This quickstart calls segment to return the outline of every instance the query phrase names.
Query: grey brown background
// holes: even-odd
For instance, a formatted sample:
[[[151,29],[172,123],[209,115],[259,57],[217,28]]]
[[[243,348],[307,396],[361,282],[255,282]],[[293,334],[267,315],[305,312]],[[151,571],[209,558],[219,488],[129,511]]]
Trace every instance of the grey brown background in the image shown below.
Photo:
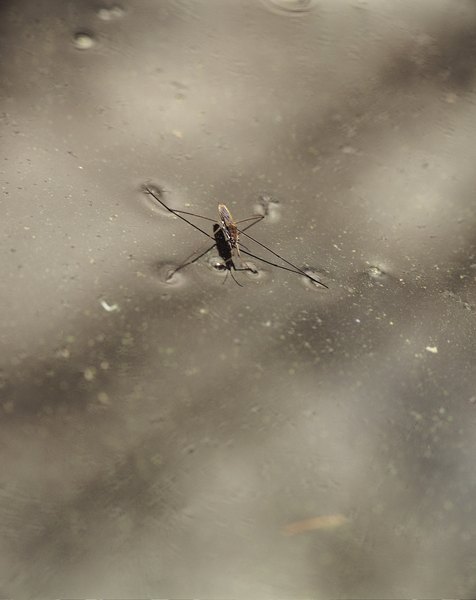
[[[476,3],[436,0],[275,0],[131,1],[120,4],[21,0],[2,3],[0,19],[1,244],[0,595],[20,597],[186,597],[321,598],[472,597],[476,594],[475,277],[475,114]],[[214,217],[217,203],[225,201],[237,218],[252,215],[262,194],[276,201],[270,216],[254,228],[254,234],[300,266],[316,268],[331,289],[312,289],[297,276],[266,267],[257,279],[240,274],[241,288],[209,268],[205,260],[187,269],[172,285],[163,282],[164,264],[178,264],[204,243],[199,234],[157,208],[140,190],[145,181],[164,187],[168,204]],[[319,517],[328,525],[286,536],[286,524]]]

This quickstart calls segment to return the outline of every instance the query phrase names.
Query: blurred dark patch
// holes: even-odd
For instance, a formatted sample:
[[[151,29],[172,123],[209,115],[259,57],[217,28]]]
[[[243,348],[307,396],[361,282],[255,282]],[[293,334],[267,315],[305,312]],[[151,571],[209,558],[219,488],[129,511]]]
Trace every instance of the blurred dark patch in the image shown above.
[[[151,526],[157,525],[162,517],[178,513],[184,501],[176,494],[174,484],[177,465],[173,466],[169,461],[176,463],[178,457],[168,456],[162,440],[152,436],[147,440],[141,440],[141,446],[119,458],[116,463],[102,469],[100,476],[95,475],[87,484],[79,488],[71,501],[62,502],[64,495],[59,491],[56,500],[49,495],[46,500],[28,490],[28,496],[15,489],[15,494],[1,495],[2,509],[0,516],[4,537],[15,559],[31,565],[27,573],[10,572],[5,585],[16,586],[20,580],[22,589],[36,590],[36,594],[47,594],[52,579],[57,580],[57,572],[67,577],[85,560],[88,565],[91,553],[101,540],[109,540],[104,548],[106,562],[124,547],[135,548],[139,537],[150,531]],[[21,516],[24,525],[21,536],[12,526],[11,515]],[[158,456],[156,447],[160,445],[160,462],[153,460]]]
[[[81,339],[77,340],[74,345],[65,343],[58,347],[57,356],[45,359],[29,358],[16,367],[7,367],[3,368],[4,386],[4,397],[10,408],[4,417],[4,421],[35,419],[40,416],[78,415],[83,414],[92,408],[91,402],[100,390],[107,389],[111,381],[132,368],[133,364],[142,358],[136,349],[144,343],[144,334],[134,326],[134,321],[123,313],[108,326],[104,320],[101,324],[101,334],[104,339],[95,342],[94,348],[87,345],[88,340],[95,340],[97,333],[96,325],[81,319],[81,324],[71,326],[72,331],[81,331]],[[135,335],[137,345],[132,348],[124,347],[120,340],[125,336]],[[119,322],[122,326],[116,327]]]
[[[120,379],[123,385],[122,392],[127,396],[127,389],[137,384],[134,375],[150,351],[150,341],[148,327],[144,327],[144,313],[151,328],[155,321],[166,318],[169,304],[149,298],[141,298],[141,312],[128,308],[126,301],[118,314],[108,315],[96,306],[90,308],[91,317],[80,316],[69,324],[69,331],[74,332],[74,341],[69,342],[65,332],[59,332],[57,349],[53,355],[42,358],[28,356],[14,365],[9,365],[6,360],[0,372],[4,406],[3,425],[17,421],[26,423],[42,416],[50,418],[72,415],[85,416],[90,413],[90,419],[97,419],[101,411],[97,396],[102,391],[106,391]],[[193,304],[194,298],[180,298],[176,300],[178,308],[183,302]],[[160,366],[154,373],[160,378]]]
[[[461,93],[471,90],[476,72],[476,24],[468,23],[466,29],[456,28],[451,24],[443,30],[432,35],[431,40],[421,44],[415,43],[402,51],[381,70],[381,83],[384,87],[397,88],[403,91],[409,87],[413,87],[429,81],[446,90],[454,90]]]
[[[354,136],[359,148],[372,147],[375,141],[384,140],[393,124],[398,123],[400,129],[414,130],[414,121],[410,116],[405,120],[408,93],[414,96],[423,86],[434,85],[436,89],[460,93],[471,92],[476,72],[476,23],[468,23],[465,29],[449,24],[447,29],[432,33],[421,43],[415,41],[408,46],[393,50],[393,57],[383,59],[383,64],[367,87],[356,87],[351,94],[342,96],[338,105],[334,104],[326,115],[318,114],[318,122],[309,112],[303,115],[304,121],[300,127],[293,150],[293,155],[302,161],[315,165],[317,161],[324,175],[328,164],[331,168],[331,177],[338,171],[341,185],[352,186],[356,173],[361,179],[366,160],[359,160],[336,168],[336,157],[341,154],[349,143],[348,132],[350,126],[354,129]],[[319,209],[323,215],[333,208],[321,203]],[[420,120],[425,120],[425,110],[422,104]],[[381,124],[377,118],[385,114],[385,121]],[[400,96],[401,103],[396,104],[394,100]],[[289,139],[282,146],[288,149]]]

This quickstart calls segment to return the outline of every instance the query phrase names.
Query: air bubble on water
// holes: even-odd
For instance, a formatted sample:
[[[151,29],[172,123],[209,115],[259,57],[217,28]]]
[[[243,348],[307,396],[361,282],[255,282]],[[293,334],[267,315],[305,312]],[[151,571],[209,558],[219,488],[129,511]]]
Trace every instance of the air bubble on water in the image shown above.
[[[317,0],[261,0],[268,8],[274,12],[286,13],[291,14],[299,14],[308,12],[312,10],[317,4]]]
[[[109,7],[101,7],[97,10],[97,14],[98,18],[104,21],[109,21],[121,18],[124,16],[125,11],[121,6],[117,5],[113,5]]]
[[[84,31],[79,31],[74,34],[73,39],[73,44],[76,49],[81,50],[87,50],[93,47],[96,43],[94,37],[91,33]]]

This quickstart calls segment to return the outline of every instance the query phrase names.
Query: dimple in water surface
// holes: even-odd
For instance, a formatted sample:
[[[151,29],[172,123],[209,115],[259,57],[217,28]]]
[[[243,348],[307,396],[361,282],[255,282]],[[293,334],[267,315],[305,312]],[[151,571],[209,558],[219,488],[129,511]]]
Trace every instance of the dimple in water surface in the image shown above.
[[[73,37],[73,46],[79,50],[87,50],[92,48],[95,44],[95,40],[92,34],[84,31],[80,31],[75,33]]]
[[[155,199],[163,208],[183,221],[214,242],[210,246],[190,257],[175,269],[174,273],[196,262],[215,248],[223,261],[226,269],[237,284],[241,285],[233,275],[233,271],[238,271],[256,274],[257,270],[245,264],[240,256],[250,257],[268,265],[299,275],[320,286],[327,288],[325,284],[320,281],[247,233],[246,231],[261,221],[265,215],[257,215],[237,221],[233,219],[230,212],[224,204],[218,204],[220,218],[219,222],[211,218],[186,211],[171,208],[162,200],[162,193],[145,184],[144,191]],[[268,258],[254,254],[241,242],[239,246],[239,236],[244,236],[247,244],[251,242],[263,249],[272,256]],[[191,217],[202,219],[213,223],[213,236],[189,219]],[[276,258],[285,264],[279,264],[275,262]]]
[[[374,266],[370,266],[367,270],[368,275],[373,279],[379,279],[379,280],[383,279],[387,276],[386,272],[381,269],[377,266],[373,265]]]
[[[175,287],[181,287],[185,284],[186,279],[185,275],[181,272],[176,271],[176,266],[170,263],[166,263],[159,266],[159,280],[163,283]]]
[[[98,18],[104,21],[109,21],[121,18],[124,16],[124,9],[118,5],[114,5],[110,7],[101,7],[97,10],[97,14]]]
[[[317,4],[317,0],[262,0],[265,5],[272,10],[282,13],[288,13],[292,14],[301,13],[305,13],[311,11]]]
[[[306,288],[315,290],[318,289],[323,290],[324,288],[321,283],[321,286],[318,281],[322,276],[322,274],[316,270],[311,268],[305,268],[303,270],[305,274],[313,278],[313,280],[306,277],[301,277],[302,282]]]
[[[258,201],[255,205],[255,210],[256,214],[261,214],[271,223],[277,223],[281,218],[281,213],[279,201],[274,198],[268,194],[261,194]]]

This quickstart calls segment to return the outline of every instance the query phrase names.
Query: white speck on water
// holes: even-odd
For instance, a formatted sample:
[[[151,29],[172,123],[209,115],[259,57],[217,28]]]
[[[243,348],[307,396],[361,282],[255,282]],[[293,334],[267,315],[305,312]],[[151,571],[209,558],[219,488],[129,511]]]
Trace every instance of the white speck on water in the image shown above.
[[[93,381],[95,377],[96,373],[96,369],[93,367],[87,367],[84,371],[83,375],[86,380],[89,381]]]
[[[425,349],[429,352],[434,354],[438,353],[438,349],[437,346],[427,346]]]
[[[410,413],[416,421],[421,421],[423,420],[423,416],[422,414],[412,410]]]
[[[58,357],[68,359],[70,356],[70,352],[68,348],[62,348],[58,350],[56,354]]]
[[[120,306],[116,303],[109,305],[105,300],[101,300],[100,303],[106,312],[116,312],[120,310],[119,307]]]
[[[102,391],[98,393],[97,398],[100,404],[104,405],[108,405],[110,404],[110,400],[108,395],[106,392]]]

